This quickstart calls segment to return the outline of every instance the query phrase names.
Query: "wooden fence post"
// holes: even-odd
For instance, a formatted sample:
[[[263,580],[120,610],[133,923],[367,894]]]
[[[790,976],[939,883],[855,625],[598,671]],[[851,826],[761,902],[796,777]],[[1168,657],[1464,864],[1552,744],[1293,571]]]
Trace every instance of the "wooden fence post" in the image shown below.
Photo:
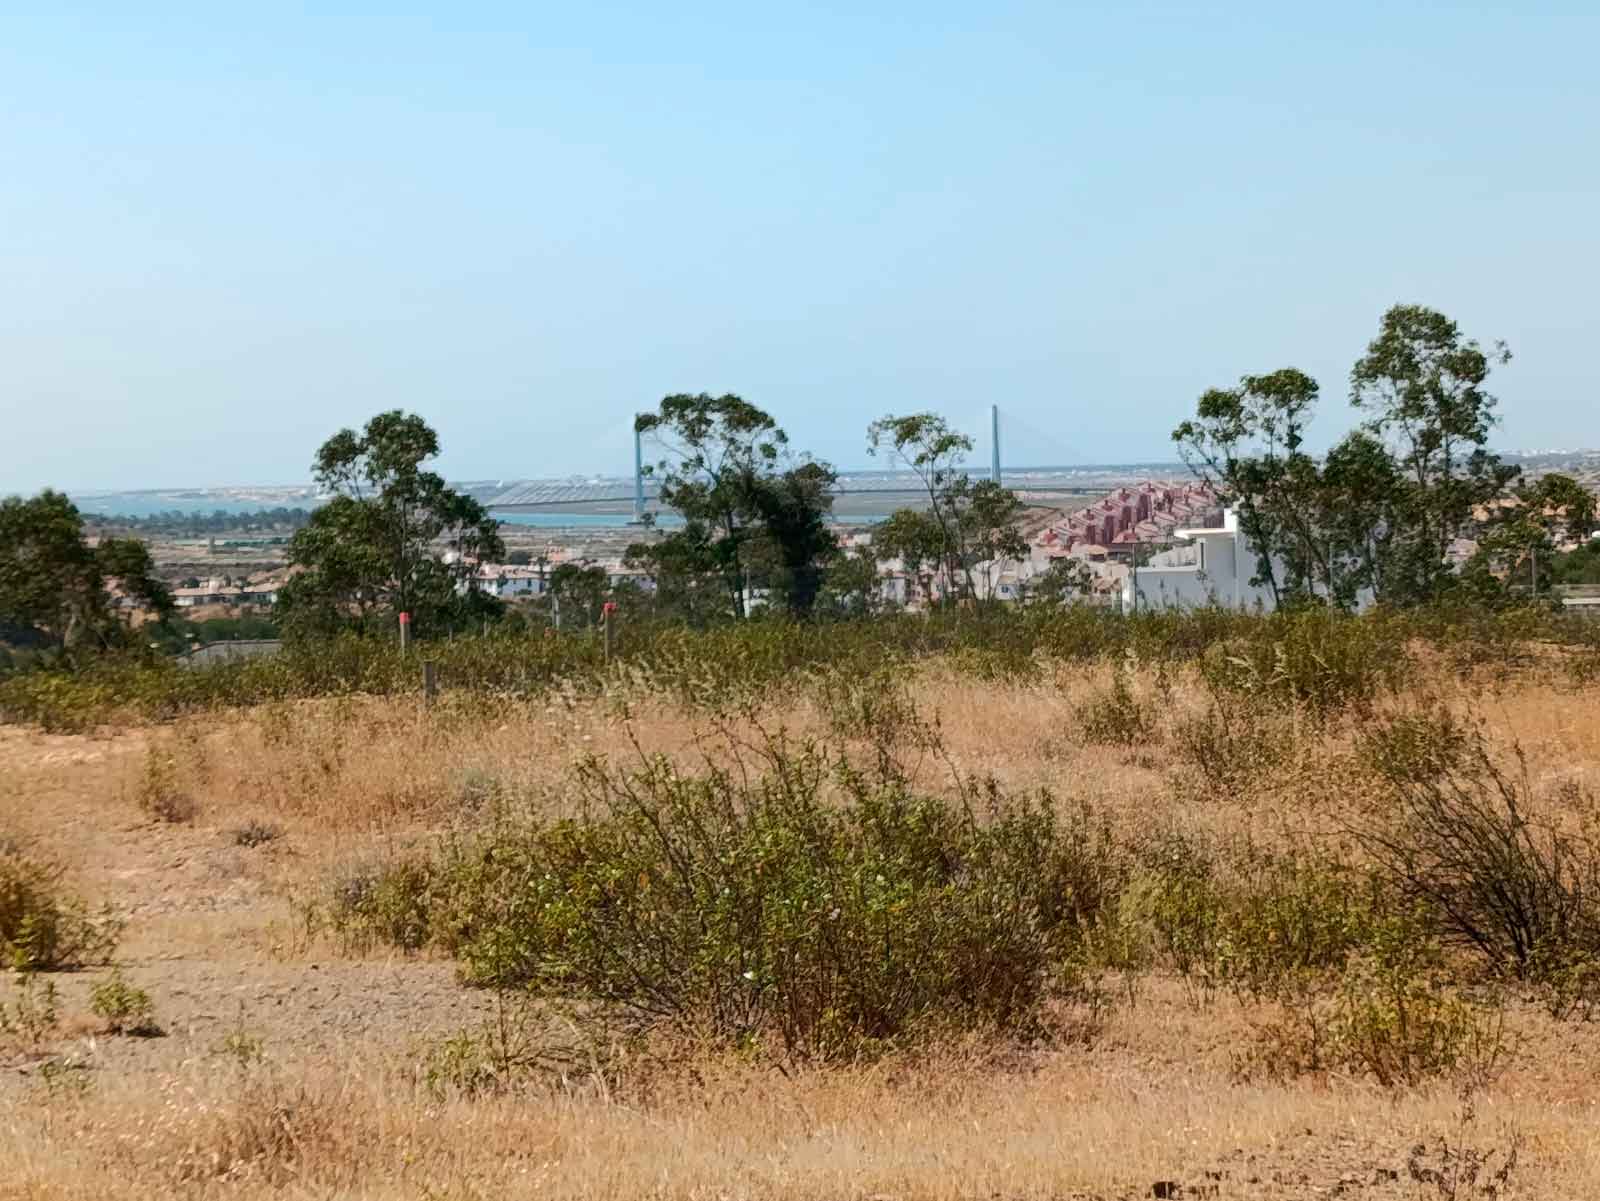
[[[422,665],[423,697],[425,707],[431,707],[437,695],[438,688],[436,663],[431,660],[425,660]]]

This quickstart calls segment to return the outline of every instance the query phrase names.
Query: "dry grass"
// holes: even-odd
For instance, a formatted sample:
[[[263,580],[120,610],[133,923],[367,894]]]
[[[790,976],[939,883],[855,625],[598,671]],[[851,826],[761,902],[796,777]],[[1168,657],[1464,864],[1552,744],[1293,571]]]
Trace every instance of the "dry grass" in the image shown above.
[[[1488,1150],[1524,1140],[1517,1196],[1577,1196],[1600,1168],[1600,1140],[1587,1107],[1534,1112],[1513,1102],[1480,1099],[1470,1117],[1450,1094],[1408,1095],[1397,1101],[1316,1086],[1240,1087],[1204,1072],[1172,1067],[1155,1076],[1136,1055],[1115,1051],[1061,1054],[1026,1076],[958,1062],[783,1078],[736,1068],[714,1070],[640,1105],[580,1092],[437,1102],[414,1089],[404,1065],[174,1074],[156,1089],[103,1087],[85,1097],[15,1110],[4,1122],[1,1197],[101,1196],[112,1179],[124,1197],[184,1192],[225,1196],[687,1198],[730,1196],[786,1198],[1148,1196],[1153,1182],[1172,1179],[1229,1196],[1315,1195],[1352,1179],[1373,1195],[1417,1195],[1404,1167],[1410,1146],[1442,1137]]]
[[[1158,1180],[1223,1196],[1438,1196],[1412,1179],[1406,1163],[1415,1143],[1505,1150],[1522,1140],[1507,1196],[1586,1196],[1600,1179],[1600,1136],[1592,1084],[1600,1033],[1515,1002],[1511,1018],[1523,1047],[1510,1069],[1465,1107],[1451,1085],[1392,1094],[1343,1077],[1238,1083],[1228,1068],[1252,1018],[1231,998],[1199,1006],[1174,980],[1156,977],[1114,1009],[1093,1043],[961,1052],[786,1076],[709,1054],[614,1085],[537,1083],[509,1095],[438,1097],[419,1078],[429,1038],[481,1018],[483,998],[452,985],[445,965],[401,958],[349,966],[297,930],[292,902],[339,864],[489,821],[504,806],[561,813],[569,770],[578,757],[658,751],[687,760],[705,753],[705,721],[655,696],[618,693],[596,700],[489,706],[454,697],[426,716],[410,702],[353,699],[289,705],[93,739],[0,729],[0,834],[49,851],[89,899],[113,901],[131,919],[120,956],[172,1036],[136,1045],[67,1037],[52,1053],[89,1068],[44,1070],[38,1057],[0,1049],[0,1198],[251,1197],[894,1198],[1148,1196]],[[1135,746],[1086,743],[1075,715],[1111,683],[1109,666],[1064,669],[1043,683],[993,684],[927,667],[908,686],[913,706],[941,729],[949,754],[914,760],[923,787],[947,788],[954,770],[1089,803],[1130,840],[1169,829],[1268,846],[1328,842],[1376,796],[1350,762],[1357,722],[1321,729],[1287,714],[1271,731],[1278,764],[1228,792],[1201,785],[1174,731],[1183,721],[1210,722],[1212,699],[1194,675],[1133,674],[1134,695],[1157,716],[1152,736]],[[1477,718],[1500,747],[1521,746],[1540,806],[1567,818],[1575,796],[1600,791],[1600,727],[1593,697],[1540,673],[1503,683],[1493,692],[1439,668],[1386,708],[1439,703]],[[151,820],[139,800],[150,754],[167,755],[195,815],[180,825]],[[828,718],[799,686],[787,705],[737,719],[821,733]],[[242,1068],[216,1049],[232,1028],[263,1033],[266,1062]],[[283,835],[256,847],[236,846],[232,832],[250,820],[279,825]],[[69,1031],[87,982],[63,981]]]

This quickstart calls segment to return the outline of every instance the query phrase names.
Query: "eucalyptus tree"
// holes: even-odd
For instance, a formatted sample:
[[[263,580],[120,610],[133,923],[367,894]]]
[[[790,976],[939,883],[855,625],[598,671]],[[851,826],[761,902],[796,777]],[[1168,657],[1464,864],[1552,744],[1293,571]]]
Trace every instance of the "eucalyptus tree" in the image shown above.
[[[0,502],[0,622],[6,641],[54,652],[71,661],[83,653],[127,645],[132,613],[116,605],[117,597],[164,622],[175,606],[170,592],[157,575],[147,546],[140,540],[103,537],[92,545],[86,538],[83,516],[66,494],[48,489],[29,499],[14,495]],[[119,620],[118,612],[128,612],[130,621]]]
[[[653,436],[667,456],[647,470],[659,480],[661,501],[680,515],[685,524],[652,544],[633,547],[633,556],[686,583],[697,575],[720,579],[733,615],[746,617],[754,572],[762,572],[794,617],[810,614],[822,573],[836,546],[827,526],[836,474],[828,464],[790,454],[788,437],[767,412],[736,395],[699,393],[667,395],[655,411],[636,418],[636,431]]]
[[[320,446],[312,467],[316,482],[332,495],[291,538],[288,557],[296,572],[279,592],[278,611],[286,629],[297,636],[349,628],[371,631],[387,626],[396,613],[407,613],[419,637],[442,632],[459,623],[498,615],[500,603],[474,586],[476,564],[498,560],[505,553],[496,522],[477,500],[449,488],[441,476],[423,466],[440,453],[438,435],[421,417],[394,410],[375,415],[360,432],[343,428]]]
[[[1398,474],[1394,511],[1395,529],[1384,571],[1386,593],[1399,602],[1432,599],[1453,585],[1448,551],[1477,508],[1499,497],[1519,473],[1486,448],[1495,423],[1497,400],[1484,386],[1494,367],[1510,361],[1510,351],[1499,341],[1486,350],[1476,341],[1463,337],[1456,322],[1434,310],[1418,305],[1395,305],[1383,315],[1378,333],[1350,373],[1350,402],[1368,417],[1363,427],[1388,447]]]
[[[985,572],[984,598],[993,598],[994,575],[1004,560],[1025,557],[1028,548],[1015,526],[1024,506],[1012,491],[991,480],[973,480],[963,466],[974,446],[973,439],[952,428],[944,417],[929,411],[900,416],[889,415],[868,426],[869,454],[885,456],[915,473],[929,504],[920,520],[904,510],[894,515],[900,528],[884,531],[883,547],[910,564],[923,562],[929,550],[948,591],[958,596],[980,599],[975,572]]]

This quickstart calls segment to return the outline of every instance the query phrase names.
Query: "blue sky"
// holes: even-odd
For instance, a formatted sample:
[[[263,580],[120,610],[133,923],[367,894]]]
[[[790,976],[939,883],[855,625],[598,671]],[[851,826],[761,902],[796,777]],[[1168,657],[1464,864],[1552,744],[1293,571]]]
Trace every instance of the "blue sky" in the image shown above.
[[[948,4],[516,4],[36,5],[9,11],[0,53],[0,415],[7,438],[0,490],[299,482],[323,437],[388,406],[420,411],[441,431],[446,473],[471,479],[617,469],[629,463],[629,415],[674,390],[736,391],[774,413],[799,445],[846,466],[865,464],[863,427],[883,412],[933,408],[972,425],[991,400],[1018,418],[1009,461],[1112,461],[1170,455],[1169,431],[1206,387],[1292,363],[1323,382],[1320,443],[1345,429],[1345,374],[1391,302],[1430,303],[1482,339],[1505,338],[1518,357],[1496,377],[1506,448],[1600,443],[1600,359],[1596,359],[1600,192],[1600,5]]]

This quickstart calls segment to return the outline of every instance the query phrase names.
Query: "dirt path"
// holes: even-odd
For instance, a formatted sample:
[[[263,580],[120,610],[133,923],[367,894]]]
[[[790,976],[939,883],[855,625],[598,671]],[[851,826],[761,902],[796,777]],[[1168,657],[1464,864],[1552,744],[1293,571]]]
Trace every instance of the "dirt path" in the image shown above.
[[[110,1038],[97,1034],[90,1018],[90,991],[106,970],[51,974],[66,1037],[43,1052],[16,1048],[0,1054],[0,1093],[26,1086],[39,1064],[52,1056],[107,1073],[165,1073],[198,1058],[215,1055],[231,1034],[248,1041],[268,1057],[341,1061],[415,1053],[431,1039],[472,1024],[488,1009],[488,997],[457,985],[451,964],[402,958],[354,962],[306,947],[290,897],[319,863],[317,840],[291,832],[258,847],[239,846],[228,828],[159,823],[144,817],[129,798],[127,785],[147,744],[138,734],[99,738],[45,735],[0,726],[0,760],[6,787],[0,793],[0,832],[63,867],[67,883],[95,902],[109,902],[126,925],[116,961],[128,982],[150,993],[162,1037]],[[21,986],[15,977],[0,977],[0,1003],[15,1004]]]

